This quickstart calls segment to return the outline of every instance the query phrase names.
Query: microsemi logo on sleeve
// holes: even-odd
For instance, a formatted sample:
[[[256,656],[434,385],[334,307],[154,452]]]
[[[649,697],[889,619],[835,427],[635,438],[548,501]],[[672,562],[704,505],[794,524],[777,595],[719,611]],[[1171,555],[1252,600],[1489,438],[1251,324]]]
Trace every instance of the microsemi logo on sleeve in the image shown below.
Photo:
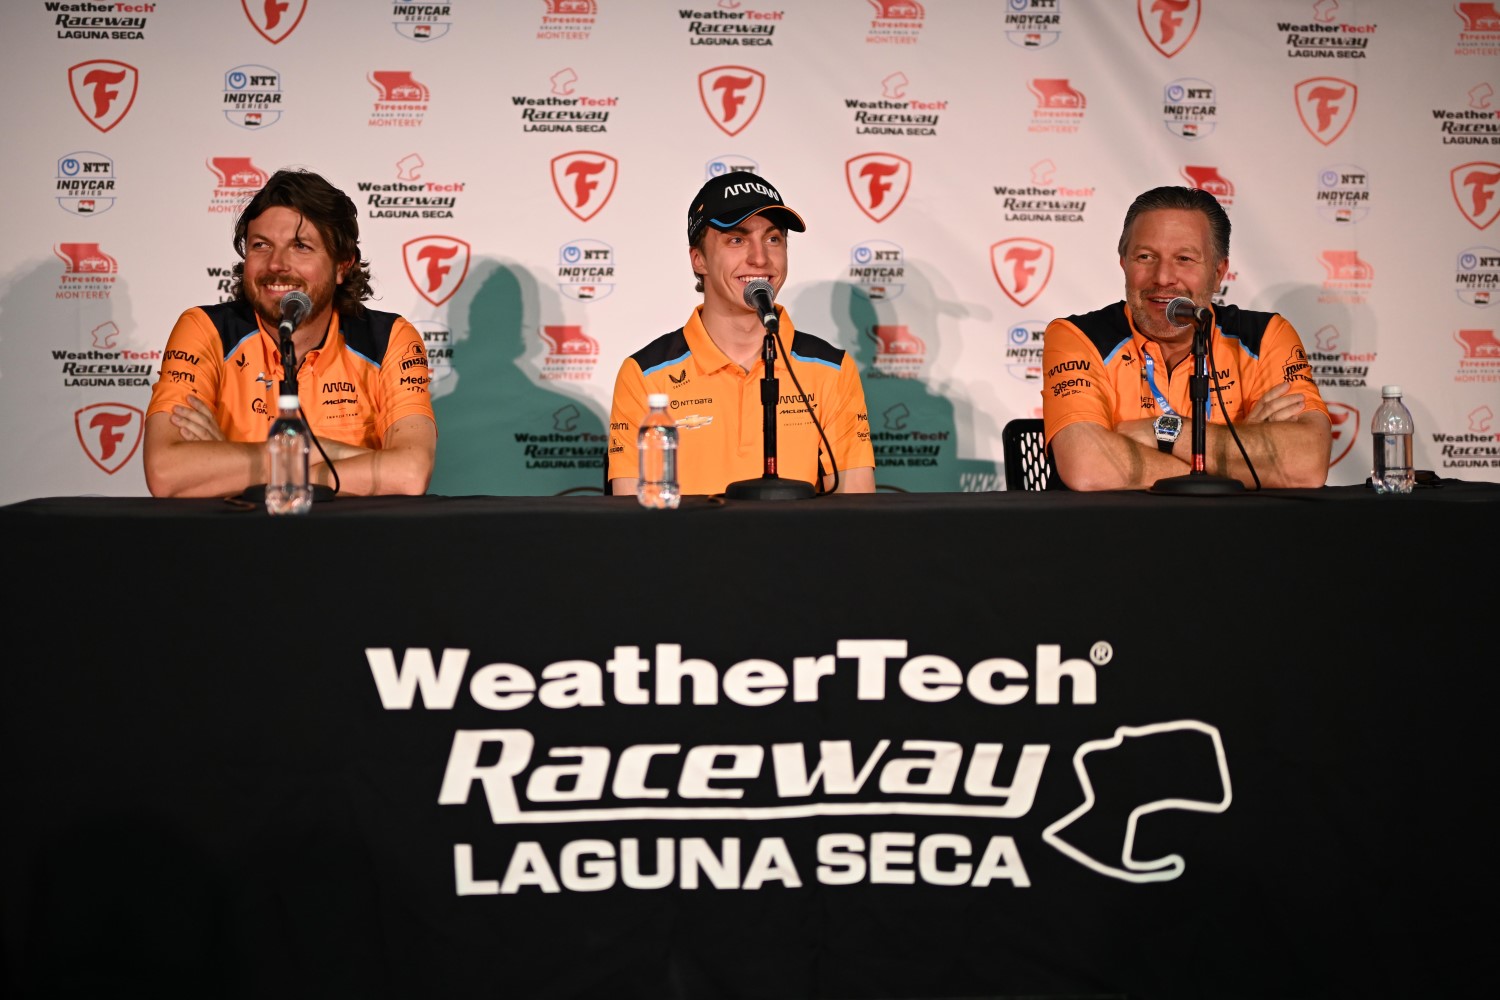
[[[99,59],[83,62],[70,67],[68,71],[69,86],[75,106],[89,124],[102,132],[108,132],[121,122],[132,108],[139,86],[139,72],[134,66],[114,60]]]
[[[1020,307],[1026,307],[1039,296],[1050,280],[1054,262],[1054,248],[1046,242],[1028,238],[1012,238],[993,243],[990,252],[993,273],[1004,294]]]
[[[761,106],[765,90],[766,78],[761,71],[742,66],[718,66],[700,73],[698,79],[700,101],[711,121],[721,130],[731,136],[737,135],[754,120]]]
[[[567,210],[581,221],[587,221],[593,217],[606,205],[613,193],[618,173],[618,160],[613,156],[595,151],[580,150],[562,154],[551,159],[551,170],[553,186],[558,197]]]
[[[295,30],[306,11],[308,0],[241,0],[242,9],[253,28],[265,39],[273,44],[278,44],[289,36]]]
[[[471,251],[469,243],[455,237],[440,235],[428,235],[411,240],[403,245],[403,259],[409,280],[420,295],[434,306],[441,306],[452,297],[463,283],[469,267]]]
[[[1341,137],[1352,121],[1356,109],[1358,88],[1348,81],[1331,77],[1314,77],[1297,83],[1294,88],[1295,105],[1299,118],[1309,134],[1322,144],[1329,145]]]
[[[1137,0],[1139,23],[1149,43],[1164,57],[1172,58],[1186,47],[1193,37],[1199,22],[1201,11],[1199,0]]]
[[[908,193],[912,177],[912,162],[906,158],[893,153],[875,152],[853,157],[846,161],[846,182],[851,195],[862,212],[878,224],[890,217],[901,204]]]

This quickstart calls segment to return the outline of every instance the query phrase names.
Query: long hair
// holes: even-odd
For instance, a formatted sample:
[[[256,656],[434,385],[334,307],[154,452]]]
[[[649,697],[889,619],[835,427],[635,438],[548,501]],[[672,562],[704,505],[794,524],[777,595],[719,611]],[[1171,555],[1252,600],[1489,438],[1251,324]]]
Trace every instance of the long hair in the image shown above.
[[[372,295],[368,261],[359,257],[358,210],[349,197],[318,174],[302,169],[290,170],[277,170],[246,205],[238,217],[233,234],[233,246],[240,260],[233,266],[230,293],[235,300],[244,300],[243,275],[248,229],[252,221],[272,207],[283,207],[293,210],[315,226],[336,266],[350,261],[342,282],[335,284],[333,307],[336,313],[358,315],[364,311],[363,301]]]
[[[1136,218],[1143,212],[1166,209],[1177,209],[1203,212],[1209,222],[1214,251],[1220,261],[1227,259],[1229,255],[1231,224],[1226,212],[1213,195],[1200,189],[1178,186],[1161,186],[1142,193],[1134,200],[1127,210],[1118,246],[1118,254],[1123,258],[1126,252],[1129,235]]]

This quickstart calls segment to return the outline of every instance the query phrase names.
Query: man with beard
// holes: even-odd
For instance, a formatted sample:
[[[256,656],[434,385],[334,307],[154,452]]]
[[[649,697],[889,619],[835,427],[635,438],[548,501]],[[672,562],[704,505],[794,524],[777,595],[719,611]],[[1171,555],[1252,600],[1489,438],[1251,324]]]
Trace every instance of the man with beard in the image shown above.
[[[321,176],[304,170],[281,170],[252,198],[238,217],[232,241],[241,262],[234,264],[230,301],[183,311],[170,333],[144,425],[144,463],[148,490],[158,497],[229,496],[268,480],[266,442],[284,372],[279,330],[284,295],[301,291],[312,303],[291,335],[296,380],[304,418],[322,447],[312,449],[311,481],[353,495],[424,494],[434,466],[437,430],[428,387],[429,367],[421,334],[403,317],[366,308],[363,303],[372,294],[368,262],[358,255],[358,211],[350,199]]]
[[[1141,193],[1128,209],[1117,250],[1125,279],[1125,299],[1088,314],[1054,319],[1045,330],[1043,412],[1046,439],[1059,477],[1072,490],[1150,489],[1157,481],[1189,474],[1192,466],[1192,421],[1203,419],[1205,473],[1258,488],[1324,486],[1330,461],[1331,423],[1297,331],[1281,314],[1212,303],[1229,267],[1230,220],[1217,200],[1204,190],[1167,186]],[[1209,413],[1193,413],[1190,391],[1194,323],[1191,317],[1168,317],[1168,304],[1181,297],[1208,313]]]

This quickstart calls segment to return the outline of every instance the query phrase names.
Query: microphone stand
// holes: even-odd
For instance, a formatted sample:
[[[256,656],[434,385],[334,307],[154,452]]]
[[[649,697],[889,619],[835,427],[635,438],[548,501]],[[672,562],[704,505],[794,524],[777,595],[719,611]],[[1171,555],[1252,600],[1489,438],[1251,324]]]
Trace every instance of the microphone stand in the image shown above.
[[[773,370],[776,353],[775,327],[778,321],[774,313],[761,318],[766,330],[763,347],[765,374],[761,382],[761,399],[763,410],[763,438],[764,472],[760,478],[732,482],[726,489],[725,496],[732,499],[782,500],[808,499],[816,495],[813,484],[798,480],[782,479],[777,475],[776,410],[779,393],[778,381]]]
[[[1203,496],[1228,495],[1244,492],[1244,486],[1237,479],[1206,474],[1206,428],[1208,421],[1209,380],[1208,355],[1209,326],[1212,321],[1211,316],[1207,322],[1195,318],[1193,343],[1194,371],[1189,383],[1192,418],[1191,444],[1192,452],[1192,466],[1188,474],[1160,479],[1149,489],[1150,493]]]

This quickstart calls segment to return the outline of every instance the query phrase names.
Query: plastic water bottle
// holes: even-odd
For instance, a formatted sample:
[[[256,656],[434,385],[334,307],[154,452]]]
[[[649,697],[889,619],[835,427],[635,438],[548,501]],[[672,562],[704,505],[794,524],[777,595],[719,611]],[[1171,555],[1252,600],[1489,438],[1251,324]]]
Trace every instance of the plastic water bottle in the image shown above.
[[[278,416],[271,426],[267,441],[269,460],[269,477],[265,494],[266,511],[272,515],[305,514],[311,509],[313,492],[309,477],[310,433],[300,414],[298,395],[283,394],[278,397]]]
[[[651,393],[647,399],[649,410],[643,419],[637,434],[638,456],[638,478],[637,495],[639,503],[646,508],[675,509],[680,505],[680,494],[676,465],[678,442],[678,431],[674,421],[667,411],[668,397],[666,393]]]
[[[1409,494],[1414,487],[1413,446],[1414,424],[1412,416],[1402,399],[1402,391],[1400,385],[1385,385],[1382,389],[1382,401],[1374,416],[1371,427],[1373,442],[1373,463],[1371,480],[1376,492],[1384,494]]]

